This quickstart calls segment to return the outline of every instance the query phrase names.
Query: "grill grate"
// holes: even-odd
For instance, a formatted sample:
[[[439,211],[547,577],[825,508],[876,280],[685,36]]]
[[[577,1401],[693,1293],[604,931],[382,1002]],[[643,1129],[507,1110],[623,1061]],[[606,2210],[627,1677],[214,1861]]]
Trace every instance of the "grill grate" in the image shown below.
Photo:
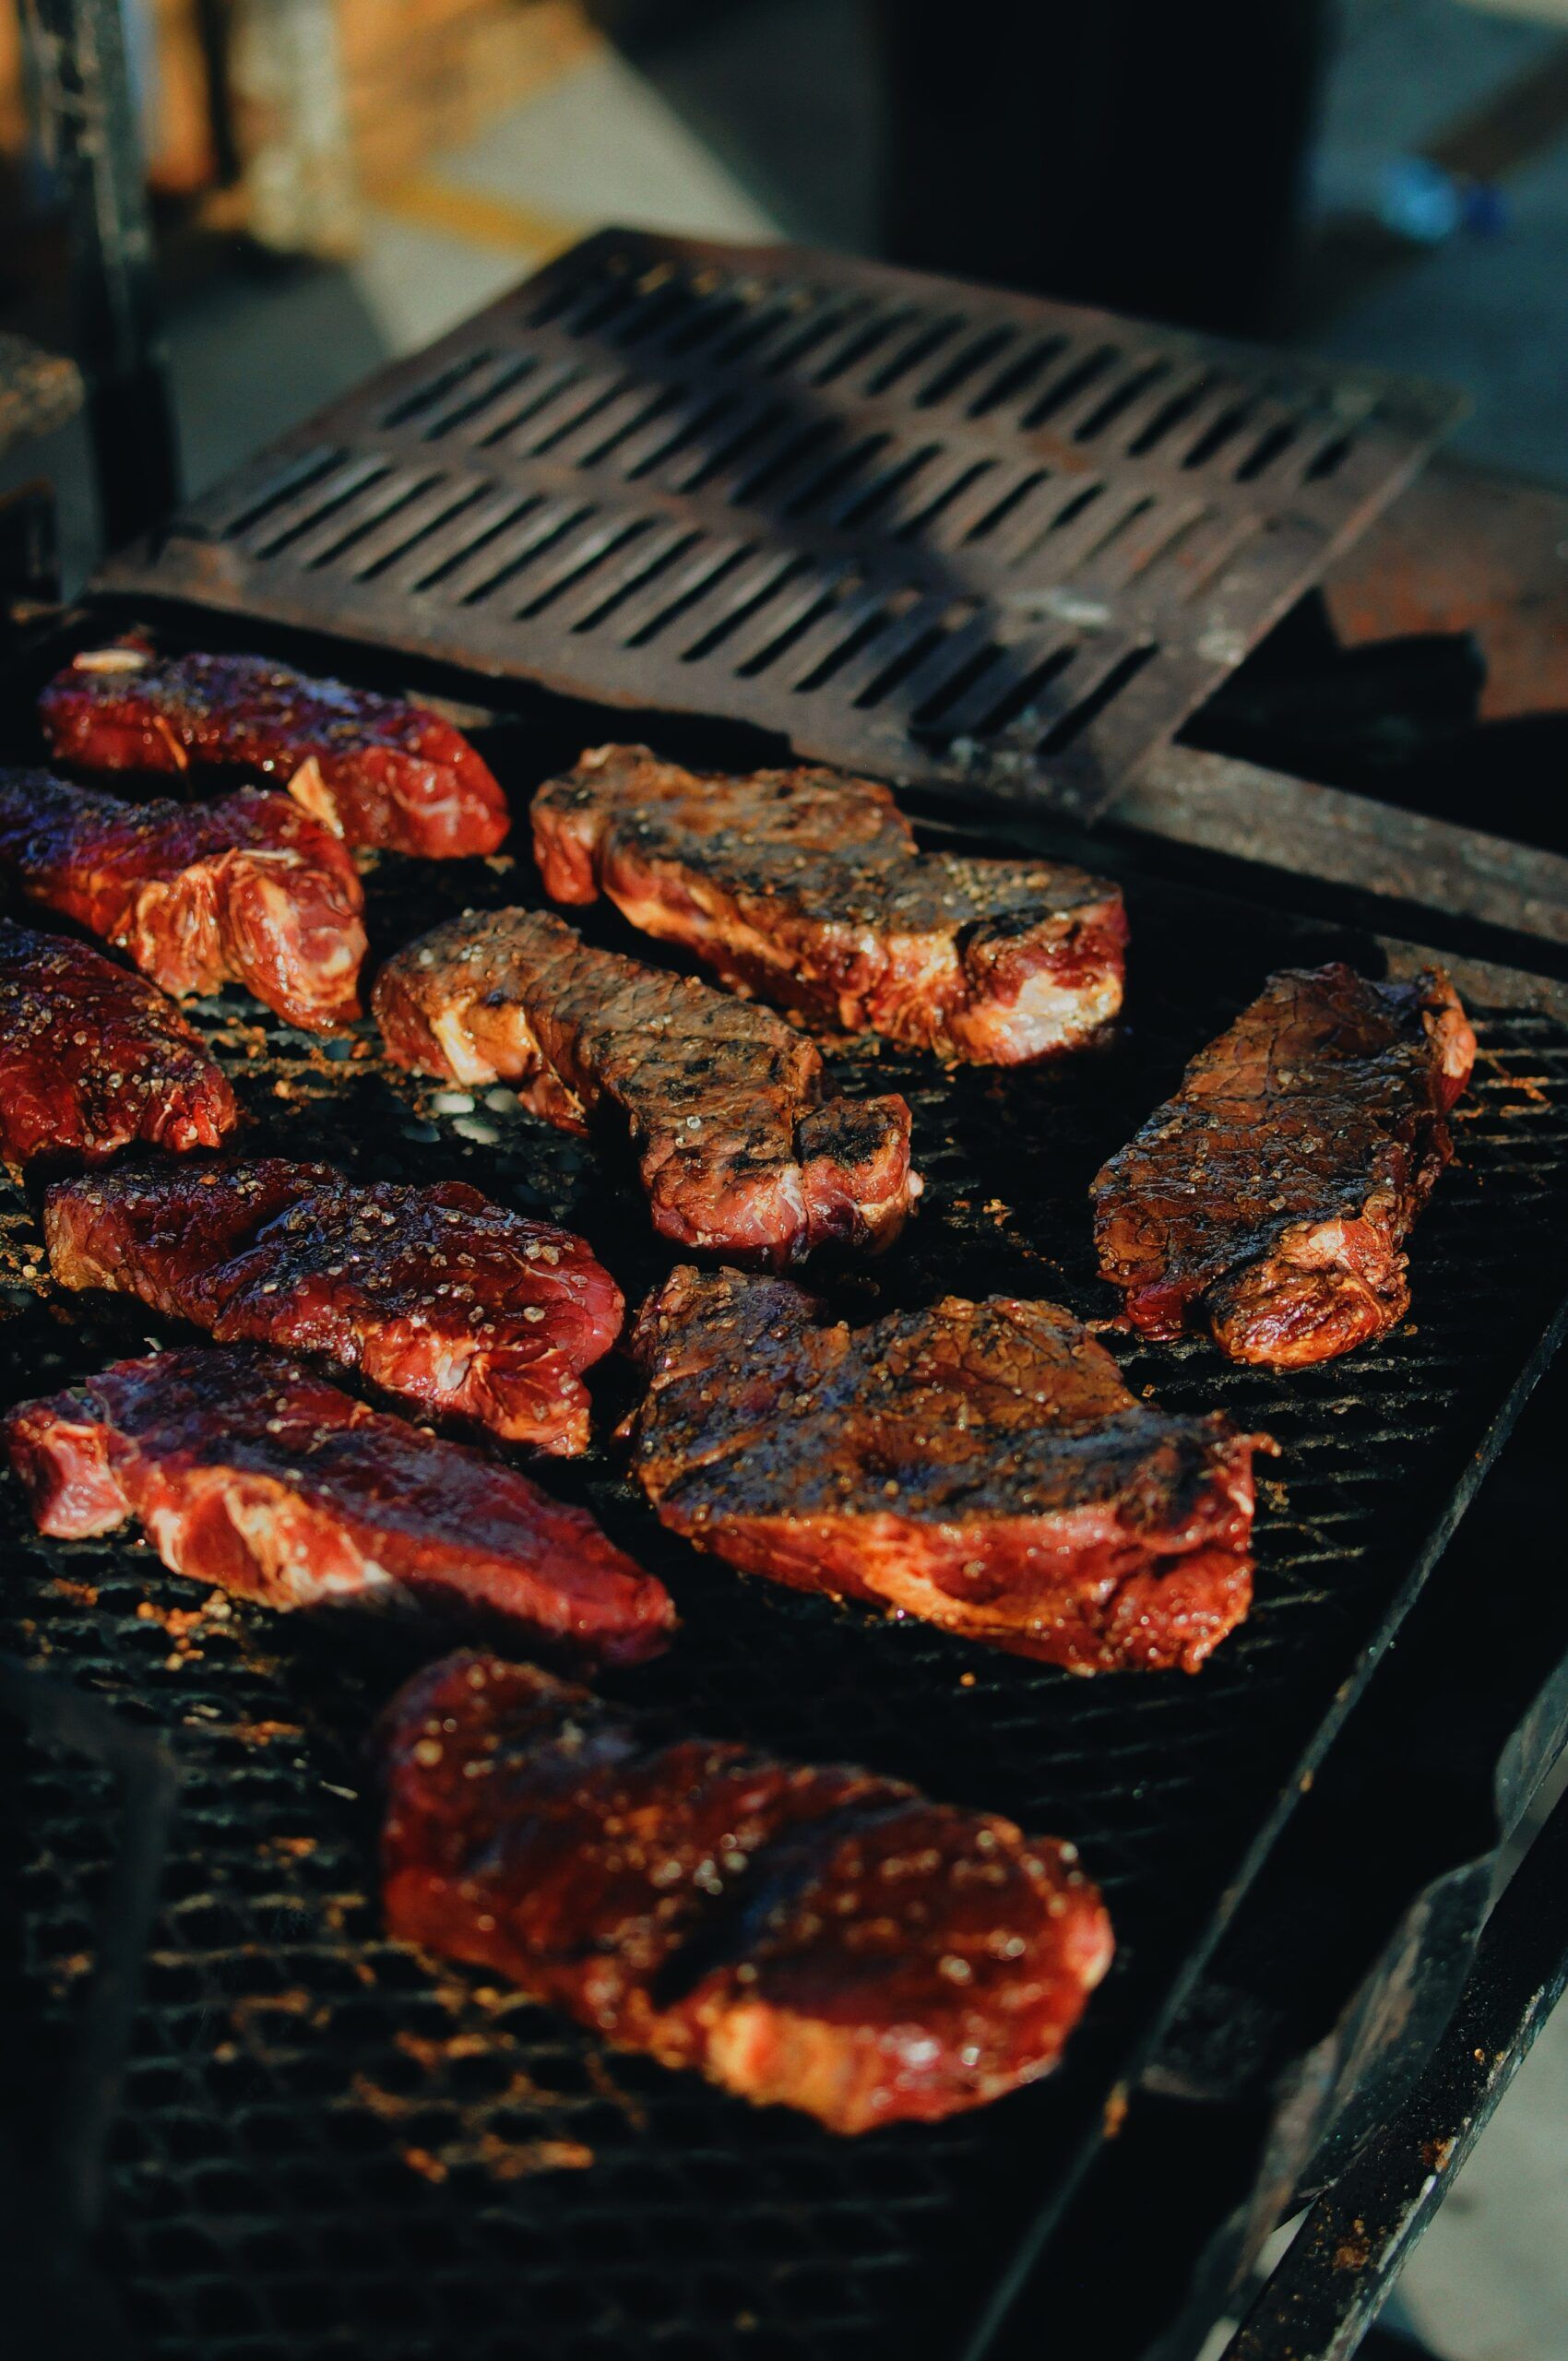
[[[1414,472],[1458,407],[1431,390],[1048,303],[787,249],[737,249],[613,230],[589,241],[433,348],[330,408],[101,575],[104,587],[207,602],[625,705],[700,712],[760,725],[806,754],[908,782],[947,783],[1097,812]]]
[[[1429,1536],[1479,1471],[1478,1453],[1568,1280],[1568,1026],[1509,1009],[1487,1017],[1476,1088],[1457,1125],[1461,1154],[1416,1239],[1414,1322],[1373,1350],[1289,1381],[1229,1367],[1206,1344],[1119,1352],[1131,1375],[1179,1408],[1220,1404],[1286,1447],[1265,1477],[1257,1611],[1201,1675],[1083,1681],[741,1579],[661,1534],[603,1458],[552,1471],[675,1587],[686,1629],[667,1662],[614,1685],[667,1700],[692,1728],[739,1732],[818,1760],[850,1755],[1076,1838],[1111,1900],[1123,1951],[1058,2076],[997,2108],[949,2125],[843,2143],[779,2110],[761,2115],[647,2061],[619,2058],[483,1976],[426,1962],[382,1939],[372,1876],[374,1807],[360,1750],[368,1719],[422,1648],[391,1625],[266,1618],[175,1582],[140,1544],[42,1544],[3,1487],[8,1641],[170,1737],[184,1767],[184,1801],[114,2149],[107,2251],[146,2354],[165,2361],[310,2361],[374,2347],[391,2361],[447,2353],[545,2361],[830,2361],[895,2349],[950,2355],[1038,2208],[1063,2191],[1253,1845],[1367,1647],[1397,1618]],[[841,1283],[847,1311],[953,1290],[1043,1292],[1097,1311],[1084,1191],[1094,1169],[1282,956],[1379,955],[1360,938],[1149,881],[1131,887],[1135,951],[1125,1038],[1110,1056],[1000,1077],[855,1045],[833,1055],[842,1083],[907,1090],[930,1190],[920,1220],[885,1262]],[[464,1106],[385,1069],[368,1036],[323,1045],[223,997],[199,1012],[255,1121],[254,1145],[417,1180],[461,1173],[512,1204],[583,1228],[636,1298],[664,1264],[630,1228],[613,1179],[499,1090]],[[40,2077],[70,2040],[110,1834],[92,1783],[38,1755],[12,1788],[28,1816],[23,1981],[7,2018],[41,2028]],[[30,1389],[55,1384],[160,1333],[140,1311],[58,1299],[42,1278],[33,1214],[14,1191],[0,1208],[0,1261],[11,1358]],[[527,897],[529,872],[506,860],[418,869],[383,860],[372,881],[372,925],[382,951],[463,903]],[[602,1382],[608,1416],[627,1387],[613,1369]]]

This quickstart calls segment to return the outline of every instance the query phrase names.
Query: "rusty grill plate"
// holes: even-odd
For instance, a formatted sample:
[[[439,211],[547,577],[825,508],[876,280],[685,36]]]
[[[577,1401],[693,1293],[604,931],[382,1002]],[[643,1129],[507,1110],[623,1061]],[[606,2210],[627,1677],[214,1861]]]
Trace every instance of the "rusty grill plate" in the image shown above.
[[[450,336],[331,407],[182,514],[160,540],[113,559],[98,578],[106,589],[198,601],[625,706],[706,713],[760,726],[802,753],[908,783],[946,784],[1096,813],[1409,479],[1461,405],[1437,390],[1046,303],[788,248],[725,247],[619,230],[595,236]]]

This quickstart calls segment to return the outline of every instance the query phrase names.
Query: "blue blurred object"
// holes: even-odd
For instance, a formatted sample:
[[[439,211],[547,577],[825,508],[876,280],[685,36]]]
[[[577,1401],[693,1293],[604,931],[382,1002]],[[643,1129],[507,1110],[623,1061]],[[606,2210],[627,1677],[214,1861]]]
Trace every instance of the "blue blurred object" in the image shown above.
[[[1388,232],[1415,243],[1438,245],[1460,231],[1485,236],[1499,235],[1508,225],[1506,195],[1499,185],[1455,175],[1420,154],[1338,154],[1322,160],[1317,177],[1317,209],[1324,215],[1353,215],[1373,219]]]

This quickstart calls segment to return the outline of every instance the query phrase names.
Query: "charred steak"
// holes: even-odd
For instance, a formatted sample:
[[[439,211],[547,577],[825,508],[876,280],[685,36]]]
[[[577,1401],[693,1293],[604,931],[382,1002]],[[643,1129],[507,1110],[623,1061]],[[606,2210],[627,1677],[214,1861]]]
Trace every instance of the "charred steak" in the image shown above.
[[[184,1019],[154,986],[86,945],[0,920],[0,1156],[18,1166],[42,1154],[73,1156],[94,1163],[136,1141],[178,1152],[217,1145],[240,1120],[230,1086]]]
[[[535,855],[554,899],[587,904],[601,890],[636,927],[692,950],[728,983],[831,1028],[875,1031],[958,1059],[1002,1065],[1034,1060],[1083,1044],[1120,1008],[1126,925],[1120,890],[1111,884],[1062,864],[922,853],[885,787],[819,768],[740,776],[694,775],[639,748],[610,745],[587,753],[572,774],[545,784],[532,802]]]
[[[826,1320],[818,1304],[787,1281],[678,1268],[640,1314],[633,1346],[648,1374],[648,1392],[634,1420],[635,1472],[664,1524],[740,1567],[797,1587],[880,1604],[1007,1650],[1089,1673],[1125,1667],[1195,1669],[1246,1613],[1251,1598],[1252,1456],[1259,1438],[1238,1435],[1222,1417],[1175,1417],[1132,1396],[1111,1357],[1065,1310],[1043,1302],[947,1298],[929,1311],[892,1313],[858,1331]]]
[[[204,806],[160,801],[135,805],[73,788],[42,772],[5,771],[0,773],[0,869],[11,872],[29,897],[65,915],[122,949],[165,991],[177,996],[210,992],[230,980],[240,982],[288,1021],[309,1029],[329,1029],[360,1014],[355,987],[365,946],[362,890],[351,859],[334,836],[282,795],[247,789]]]
[[[41,1531],[65,1539],[105,1534],[134,1515],[170,1569],[275,1608],[351,1603],[409,1603],[513,1632],[522,1644],[550,1643],[588,1661],[637,1661],[660,1646],[675,1620],[669,1595],[610,1542],[584,1510],[554,1501],[514,1469],[368,1407],[286,1358],[239,1346],[189,1348],[123,1362],[73,1390],[13,1409],[0,1431]]]
[[[88,769],[182,774],[193,766],[239,766],[287,789],[302,806],[350,845],[435,857],[487,854],[496,850],[510,825],[505,795],[487,766],[459,730],[426,707],[326,679],[311,679],[256,656],[194,654],[160,660],[146,646],[133,640],[80,655],[42,692],[39,714],[55,757]]]
[[[1409,1298],[1403,1242],[1453,1151],[1446,1116],[1467,1084],[1475,1056],[1474,1036],[1446,976],[1428,970],[1412,982],[1375,982],[1339,964],[1276,975],[1232,1026],[1189,1064],[1178,1092],[1101,1170],[1092,1186],[1101,1275],[1123,1290],[1129,1322],[1152,1337],[1203,1327],[1236,1360],[1292,1368],[1332,1358],[1383,1335],[1405,1314]]]
[[[513,908],[464,915],[403,949],[379,971],[372,1000],[390,1056],[413,1071],[469,1084],[522,1080],[524,1105],[564,1129],[608,1128],[630,1138],[658,1232],[684,1248],[719,1252],[732,1259],[788,1264],[831,1240],[878,1248],[896,1235],[921,1185],[909,1169],[909,1110],[902,1097],[822,1099],[824,1071],[817,1049],[779,1017],[701,984],[589,946],[553,915]]]
[[[999,1816],[934,1804],[904,1783],[848,1766],[795,1766],[735,1744],[669,1736],[647,1719],[527,1667],[466,1652],[423,1671],[395,1700],[381,1726],[388,1789],[383,1844],[384,1893],[391,1933],[502,1974],[621,2047],[688,2069],[757,2104],[787,2103],[844,2134],[948,2115],[983,2104],[1050,2070],[1112,1953],[1109,1916],[1070,1845],[1028,1837]]]
[[[326,1357],[428,1411],[475,1420],[505,1438],[564,1454],[582,1451],[588,1439],[589,1401],[580,1372],[608,1352],[621,1329],[621,1290],[580,1238],[508,1211],[461,1181],[423,1188],[351,1181],[330,1168],[272,1158],[200,1169],[132,1169],[59,1184],[48,1193],[43,1225],[54,1278],[68,1287],[118,1289],[208,1331],[220,1342],[250,1341]]]

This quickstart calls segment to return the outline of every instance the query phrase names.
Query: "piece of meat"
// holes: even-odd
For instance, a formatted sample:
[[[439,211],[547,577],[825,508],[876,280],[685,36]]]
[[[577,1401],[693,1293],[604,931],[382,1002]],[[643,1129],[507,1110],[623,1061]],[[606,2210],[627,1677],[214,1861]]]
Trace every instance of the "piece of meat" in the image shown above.
[[[1009,1065],[1079,1047],[1107,1026],[1121,1005],[1126,920],[1117,886],[1066,865],[921,852],[887,789],[869,780],[813,767],[738,777],[689,773],[640,747],[610,745],[585,753],[576,770],[541,787],[532,801],[534,852],[551,896],[568,904],[590,903],[601,890],[636,927],[691,950],[734,989],[755,993],[810,1021],[848,1031],[870,1030],[960,1060]]]
[[[844,2134],[947,2116],[992,2100],[1051,2070],[1112,1955],[1110,1918],[1069,1844],[1027,1837],[1005,1818],[932,1803],[905,1783],[849,1766],[795,1766],[736,1744],[669,1736],[655,1723],[526,1667],[468,1652],[424,1670],[392,1702],[380,1728],[388,1787],[383,1842],[384,1899],[392,1934],[496,1972],[576,2017],[613,2045],[690,2069],[756,2104],[787,2103]]]
[[[330,1604],[409,1604],[511,1632],[522,1645],[549,1644],[587,1661],[636,1662],[659,1648],[675,1621],[668,1593],[610,1542],[586,1512],[551,1498],[517,1471],[362,1404],[295,1362],[247,1346],[191,1347],[122,1362],[72,1390],[11,1410],[0,1431],[41,1531],[61,1538],[89,1538],[135,1517],[167,1567],[279,1610]]]
[[[647,1396],[633,1420],[634,1472],[665,1525],[740,1567],[798,1588],[880,1604],[981,1642],[1088,1674],[1125,1667],[1196,1669],[1250,1606],[1254,1437],[1238,1434],[1221,1416],[1176,1417],[1130,1394],[1112,1358],[1067,1311],[1046,1302],[946,1298],[928,1311],[896,1311],[860,1330],[828,1321],[818,1304],[788,1281],[678,1268],[642,1310],[632,1343],[649,1377]]]
[[[503,790],[474,748],[455,726],[416,703],[303,675],[256,655],[189,654],[161,660],[135,638],[78,655],[43,691],[38,710],[51,748],[57,759],[89,769],[180,774],[194,766],[239,766],[285,789],[305,810],[350,845],[439,858],[493,853],[507,834],[509,816]]]
[[[1445,1115],[1467,1086],[1476,1039],[1446,976],[1428,970],[1412,982],[1375,982],[1339,964],[1277,974],[1232,1026],[1189,1064],[1179,1090],[1103,1168],[1092,1186],[1101,1275],[1124,1291],[1126,1318],[1145,1335],[1165,1338],[1203,1327],[1236,1360],[1295,1368],[1339,1355],[1381,1335],[1403,1317],[1410,1299],[1402,1244],[1453,1150]]]
[[[391,1057],[406,1068],[466,1084],[523,1081],[523,1104],[564,1129],[610,1128],[631,1139],[657,1231],[682,1246],[748,1260],[788,1264],[829,1240],[879,1248],[897,1233],[921,1184],[909,1169],[909,1109],[902,1097],[823,1099],[824,1068],[817,1049],[778,1016],[704,985],[589,946],[553,915],[514,908],[464,915],[403,949],[379,971],[372,1003]]]
[[[217,1145],[239,1121],[239,1109],[229,1084],[184,1018],[153,985],[85,944],[0,920],[0,1156],[18,1166],[40,1155],[78,1157],[94,1163],[135,1141],[177,1152]]]
[[[12,873],[25,894],[119,946],[172,995],[203,994],[237,980],[286,1020],[308,1029],[331,1029],[358,1016],[357,979],[365,947],[362,888],[350,855],[335,836],[282,795],[247,789],[204,806],[159,801],[136,805],[71,787],[42,771],[0,771],[0,868]]]

